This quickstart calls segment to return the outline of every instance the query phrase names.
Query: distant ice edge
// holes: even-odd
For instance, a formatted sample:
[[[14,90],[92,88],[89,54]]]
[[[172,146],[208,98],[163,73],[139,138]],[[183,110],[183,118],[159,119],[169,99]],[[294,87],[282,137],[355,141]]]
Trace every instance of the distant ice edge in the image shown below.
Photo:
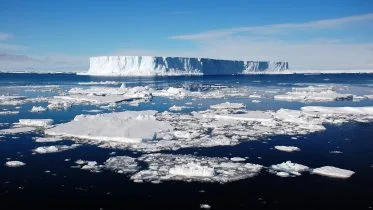
[[[113,76],[163,76],[186,75],[223,75],[240,74],[281,72],[289,69],[288,62],[258,61],[246,61],[226,60],[222,60],[203,58],[170,57],[146,56],[99,56],[99,57],[90,57],[90,67],[88,72],[80,74],[92,75]]]

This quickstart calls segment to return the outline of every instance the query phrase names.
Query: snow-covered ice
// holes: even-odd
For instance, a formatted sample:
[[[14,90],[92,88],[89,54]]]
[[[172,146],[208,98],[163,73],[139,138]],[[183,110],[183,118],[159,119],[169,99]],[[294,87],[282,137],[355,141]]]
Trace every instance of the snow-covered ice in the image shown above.
[[[63,141],[63,139],[62,138],[50,137],[38,137],[33,140],[36,142],[41,143],[54,142]]]
[[[151,182],[156,181],[176,180],[189,181],[216,182],[224,183],[255,176],[261,171],[262,167],[261,165],[246,163],[233,162],[228,159],[222,158],[217,158],[203,157],[188,155],[177,155],[154,153],[141,156],[137,161],[142,161],[148,164],[148,169],[142,170],[131,176],[131,180],[139,180]]]
[[[79,146],[79,144],[74,144],[70,145],[60,145],[44,146],[38,147],[33,150],[33,152],[40,154],[44,154],[51,153],[61,152],[66,150],[73,149]]]
[[[312,172],[312,173],[324,176],[332,177],[337,178],[348,178],[352,176],[355,172],[350,170],[343,169],[331,166],[324,166],[322,167],[313,169]]]
[[[113,81],[102,81],[94,82],[96,81],[92,81],[88,82],[78,82],[79,85],[117,85],[121,84],[121,82]]]
[[[301,150],[297,147],[293,146],[287,146],[280,145],[273,147],[277,150],[278,150],[286,152],[292,152],[299,151]]]
[[[54,122],[54,120],[52,119],[19,119],[19,123],[17,124],[24,126],[42,127],[46,127],[44,128],[51,126]]]
[[[156,111],[132,111],[111,113],[107,114],[89,115],[79,115],[74,118],[74,120],[67,123],[56,125],[55,127],[45,130],[46,135],[53,135],[71,137],[100,141],[111,141],[125,143],[140,143],[143,141],[149,141],[157,138],[157,133],[169,131],[173,129],[171,125],[167,122],[162,122],[155,119]]]
[[[293,176],[300,176],[302,172],[305,172],[310,170],[309,167],[306,166],[301,164],[295,163],[290,162],[292,161],[287,161],[282,163],[270,166],[268,171],[282,177]]]
[[[48,135],[72,137],[91,140],[87,143],[96,143],[106,147],[125,148],[140,151],[153,152],[163,150],[175,150],[180,148],[193,147],[208,147],[224,145],[236,145],[243,141],[254,140],[269,136],[282,135],[302,135],[325,130],[324,124],[334,124],[338,125],[342,122],[355,121],[373,121],[373,114],[370,107],[353,107],[349,112],[341,111],[335,112],[339,114],[325,114],[330,109],[332,110],[340,108],[327,108],[321,113],[316,110],[324,110],[320,108],[315,109],[304,107],[300,110],[295,110],[281,109],[277,111],[251,111],[241,110],[237,113],[233,110],[229,112],[225,110],[208,110],[181,114],[168,112],[157,113],[156,111],[141,111],[137,112],[129,111],[105,114],[89,115],[77,115],[73,121],[58,125],[45,131]]]
[[[113,156],[115,157],[111,157],[105,161],[104,166],[105,168],[121,173],[131,173],[136,172],[139,168],[138,163],[135,158],[134,158],[127,156]]]
[[[40,106],[33,106],[31,110],[29,111],[32,112],[42,112],[47,111],[47,108]]]
[[[240,103],[234,103],[226,102],[224,103],[213,105],[210,106],[211,109],[245,109],[246,106],[244,104]]]
[[[8,167],[20,167],[26,165],[24,162],[18,161],[8,161],[4,164]]]
[[[203,209],[209,209],[212,207],[208,204],[200,204],[200,208]]]
[[[0,115],[15,115],[19,114],[19,111],[0,111]]]
[[[32,132],[38,129],[35,127],[12,127],[14,128],[4,129],[0,130],[0,134],[12,134],[27,133]]]
[[[345,94],[337,93],[333,87],[327,86],[308,86],[310,87],[298,88],[292,88],[292,91],[287,93],[284,95],[277,95],[273,98],[276,100],[301,101],[299,102],[325,102],[329,101],[348,100],[352,100],[354,95],[350,94]]]
[[[221,75],[242,74],[246,74],[258,72],[280,72],[288,69],[288,62],[247,61],[220,60],[205,58],[194,58],[172,57],[139,56],[101,56],[99,57],[90,57],[90,68],[86,74],[91,75],[120,76],[160,76],[183,75]]]
[[[183,106],[178,106],[174,105],[170,107],[169,110],[172,111],[180,111],[184,109],[190,108],[191,107]]]

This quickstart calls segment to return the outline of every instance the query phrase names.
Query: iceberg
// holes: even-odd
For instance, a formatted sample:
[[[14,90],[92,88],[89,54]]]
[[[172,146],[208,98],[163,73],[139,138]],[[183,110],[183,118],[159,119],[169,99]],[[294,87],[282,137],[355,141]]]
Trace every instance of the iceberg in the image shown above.
[[[221,60],[205,58],[168,57],[148,56],[99,56],[99,57],[90,57],[90,66],[89,71],[83,74],[92,75],[121,76],[161,76],[184,75],[220,75],[243,74],[257,73],[274,72],[281,72],[290,68],[287,62],[252,61]]]

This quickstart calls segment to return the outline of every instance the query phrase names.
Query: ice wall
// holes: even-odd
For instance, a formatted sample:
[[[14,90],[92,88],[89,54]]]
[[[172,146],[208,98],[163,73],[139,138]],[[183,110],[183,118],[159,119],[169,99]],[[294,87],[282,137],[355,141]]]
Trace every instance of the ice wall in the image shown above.
[[[288,69],[288,62],[247,61],[219,60],[214,59],[202,58],[167,57],[141,56],[101,56],[99,57],[90,57],[90,67],[87,73],[89,75],[127,76],[158,76],[181,75],[220,75],[241,74],[245,74],[263,72],[280,72]]]

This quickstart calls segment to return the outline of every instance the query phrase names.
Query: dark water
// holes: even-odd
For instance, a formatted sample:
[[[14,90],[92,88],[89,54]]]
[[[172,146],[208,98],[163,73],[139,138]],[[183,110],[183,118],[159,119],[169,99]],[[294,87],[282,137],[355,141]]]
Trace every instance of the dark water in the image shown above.
[[[42,145],[73,144],[72,140],[55,143],[35,143],[31,137],[42,136],[40,133],[6,136],[0,139],[0,209],[199,209],[201,204],[209,204],[213,209],[373,209],[373,123],[348,123],[341,126],[328,126],[325,131],[302,136],[295,140],[288,136],[277,136],[259,141],[245,142],[235,146],[206,148],[189,148],[166,153],[183,154],[194,154],[212,157],[249,157],[248,162],[267,166],[289,160],[314,168],[329,165],[356,171],[350,179],[336,179],[305,173],[301,176],[292,178],[282,178],[264,171],[255,177],[226,184],[170,181],[159,184],[143,183],[133,183],[128,176],[108,171],[97,173],[72,168],[76,159],[91,160],[103,163],[113,151],[118,155],[137,157],[142,154],[124,150],[106,149],[91,145],[84,145],[72,150],[56,153],[39,155],[32,154],[32,149]],[[147,85],[157,88],[172,86],[177,87],[195,84],[217,84],[238,87],[242,86],[259,91],[277,89],[286,91],[293,87],[300,87],[315,84],[325,84],[343,87],[350,93],[361,95],[373,93],[373,74],[331,75],[272,75],[185,77],[139,78],[113,78],[81,76],[68,74],[0,74],[0,94],[17,94],[31,97],[56,95],[56,92],[28,92],[29,87],[37,85],[58,85],[63,91],[78,86],[77,82],[102,81],[123,81],[128,86]],[[84,110],[97,109],[97,106],[74,106],[67,111],[36,113],[29,113],[30,107],[39,105],[46,106],[47,103],[29,103],[21,105],[20,114],[0,116],[0,123],[12,123],[21,118],[52,118],[57,123],[70,121]],[[276,110],[283,107],[297,109],[305,103],[276,101],[270,98],[262,98],[260,103],[250,103],[251,99],[238,98],[226,99],[198,99],[192,103],[201,105],[185,111],[208,109],[209,105],[226,101],[246,103],[248,109],[257,110]],[[190,99],[176,100],[161,98],[156,98],[151,102],[134,107],[124,104],[114,111],[153,109],[164,111],[174,104],[182,105]],[[309,103],[305,105],[339,106],[373,106],[372,99],[358,102],[347,101],[320,103]],[[276,145],[291,145],[301,147],[301,152],[287,153],[271,149]],[[18,168],[10,168],[3,166],[8,158],[25,162],[26,166]],[[14,106],[0,105],[0,109],[14,110]],[[343,151],[341,154],[330,154],[333,150]],[[11,125],[1,125],[5,129]]]

